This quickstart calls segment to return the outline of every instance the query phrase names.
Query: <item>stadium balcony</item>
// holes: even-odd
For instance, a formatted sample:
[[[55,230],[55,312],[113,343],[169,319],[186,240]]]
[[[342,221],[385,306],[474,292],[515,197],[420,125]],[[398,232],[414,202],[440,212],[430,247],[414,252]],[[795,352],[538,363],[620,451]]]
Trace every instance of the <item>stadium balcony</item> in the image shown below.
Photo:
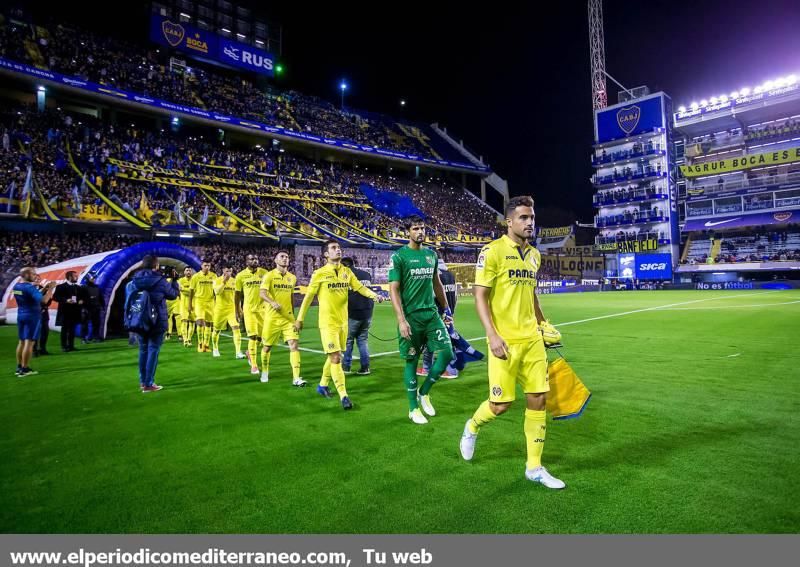
[[[667,200],[670,196],[653,188],[643,189],[609,191],[605,193],[598,193],[593,198],[593,204],[597,207],[601,207],[625,204]]]
[[[702,136],[696,137],[685,143],[684,156],[689,159],[700,157],[713,152],[718,152],[732,150],[740,147],[744,145],[745,139],[740,129],[736,129],[731,131],[723,132],[718,134],[714,133]]]
[[[640,215],[631,215],[617,215],[606,217],[595,217],[595,224],[596,228],[616,227],[652,224],[667,222],[668,218],[662,214],[650,215],[652,214]]]
[[[665,178],[667,177],[667,173],[656,169],[648,167],[646,170],[627,173],[621,172],[614,174],[600,177],[596,175],[591,177],[591,182],[595,187],[600,188],[610,187],[616,185],[638,181],[652,181]]]
[[[652,137],[661,135],[666,131],[665,128],[655,127],[652,130],[638,134],[634,136],[613,138],[605,142],[592,144],[594,149],[601,149],[605,147],[615,146],[619,145],[621,141],[628,142],[639,142],[645,145]]]
[[[401,122],[386,115],[338,108],[330,102],[294,91],[269,87],[263,90],[248,81],[202,62],[172,70],[172,61],[166,51],[60,25],[47,26],[37,25],[24,26],[9,22],[0,28],[0,51],[19,62],[54,71],[79,80],[63,80],[68,84],[90,81],[105,87],[113,98],[114,88],[128,91],[126,104],[150,104],[156,109],[185,113],[197,120],[210,116],[215,121],[216,111],[230,114],[221,118],[232,128],[250,128],[268,132],[274,136],[345,152],[361,152],[391,160],[403,160],[428,164],[432,167],[488,172],[487,166],[475,166],[441,141],[434,142],[437,134],[431,129]],[[15,49],[21,43],[33,46],[32,50]],[[241,119],[256,122],[241,124]]]
[[[722,264],[729,264],[790,262],[795,263],[800,261],[800,233],[795,228],[777,231],[724,234],[717,234],[713,237],[699,237],[691,239],[688,249],[681,263],[690,265],[701,264],[713,265]]]
[[[748,127],[745,132],[744,137],[748,144],[768,142],[788,138],[794,138],[800,135],[800,121],[794,118],[789,118],[784,121],[780,121],[767,125],[762,126]]]
[[[660,143],[649,141],[644,144],[635,143],[633,148],[615,152],[608,154],[604,148],[600,155],[592,154],[592,166],[597,167],[612,165],[621,165],[638,161],[643,158],[662,156],[666,155],[666,151],[660,148]]]

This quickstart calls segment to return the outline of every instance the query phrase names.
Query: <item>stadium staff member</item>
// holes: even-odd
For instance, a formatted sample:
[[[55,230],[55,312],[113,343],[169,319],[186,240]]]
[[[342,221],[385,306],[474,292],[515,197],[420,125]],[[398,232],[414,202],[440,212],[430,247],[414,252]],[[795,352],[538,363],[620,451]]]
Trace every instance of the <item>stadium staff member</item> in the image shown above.
[[[100,317],[102,309],[104,306],[104,300],[100,289],[96,284],[96,278],[94,274],[89,274],[86,281],[82,287],[85,301],[82,313],[82,343],[85,344],[93,340],[100,341]],[[91,323],[91,333],[88,331]]]
[[[155,306],[157,313],[157,319],[152,331],[146,334],[139,334],[139,366],[140,388],[143,393],[161,390],[162,386],[155,384],[155,376],[160,350],[167,327],[167,313],[166,300],[173,300],[179,297],[180,289],[177,279],[177,274],[174,270],[170,282],[160,273],[158,259],[150,255],[145,255],[142,261],[142,269],[136,274],[128,285],[129,292],[144,290],[148,291],[151,304]]]
[[[50,354],[47,348],[47,343],[49,336],[50,313],[49,308],[53,300],[51,293],[49,298],[41,304],[41,322],[39,338],[34,345],[34,356],[44,356]],[[41,286],[41,277],[37,274],[34,283],[41,293],[46,292],[46,286]]]
[[[81,319],[81,312],[84,301],[84,290],[77,284],[78,274],[74,271],[69,271],[65,273],[66,281],[56,287],[53,297],[58,304],[56,324],[61,326],[61,345],[63,353],[74,351],[75,330]]]
[[[21,281],[14,285],[12,292],[18,307],[17,316],[17,321],[19,342],[16,351],[17,368],[15,374],[20,377],[30,376],[37,373],[28,366],[32,355],[34,344],[39,337],[41,322],[41,306],[49,302],[52,296],[55,282],[48,282],[43,295],[33,282],[38,278],[34,267],[23,267],[20,273]]]
[[[350,289],[348,293],[348,335],[342,366],[345,373],[350,373],[354,343],[357,343],[360,359],[360,368],[356,374],[363,375],[370,375],[369,359],[368,336],[374,308],[374,301]],[[368,289],[372,285],[371,275],[367,272],[356,267],[353,259],[348,257],[342,259],[342,265],[350,269],[358,280]]]
[[[553,489],[562,489],[566,484],[551,475],[541,464],[546,431],[546,395],[549,390],[547,367],[548,363],[543,339],[539,327],[545,321],[535,292],[537,271],[541,265],[541,254],[527,241],[533,234],[535,219],[533,198],[526,196],[511,198],[506,206],[507,234],[483,247],[476,263],[475,290],[476,306],[479,318],[486,332],[490,352],[488,360],[489,398],[482,403],[465,425],[460,444],[460,450],[464,460],[472,460],[480,428],[506,412],[515,399],[517,383],[521,386],[526,398],[524,428],[527,450],[525,478]]]

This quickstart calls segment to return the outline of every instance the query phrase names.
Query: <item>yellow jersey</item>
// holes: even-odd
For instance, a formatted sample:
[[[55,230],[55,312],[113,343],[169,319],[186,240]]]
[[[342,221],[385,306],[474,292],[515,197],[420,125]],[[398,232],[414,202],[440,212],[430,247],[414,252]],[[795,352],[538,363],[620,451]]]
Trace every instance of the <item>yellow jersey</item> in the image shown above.
[[[319,295],[319,328],[347,326],[348,322],[348,291],[352,290],[364,296],[374,300],[377,296],[360,282],[349,268],[342,266],[336,267],[332,264],[327,264],[313,272],[306,295],[300,308],[297,319],[301,321],[305,318],[306,313],[312,302],[315,295]]]
[[[203,274],[202,272],[198,272],[193,275],[190,282],[190,289],[194,292],[193,301],[200,303],[206,303],[213,302],[214,296],[213,286],[217,277],[215,273],[209,271],[208,274]]]
[[[235,280],[235,291],[242,292],[243,296],[243,310],[251,312],[260,312],[264,306],[260,296],[260,287],[267,270],[260,267],[253,272],[250,268],[246,268],[237,274]]]
[[[188,305],[190,294],[190,288],[191,278],[185,276],[178,279],[178,283],[180,287],[180,296],[181,304],[185,304]]]
[[[285,317],[294,320],[293,301],[293,295],[297,277],[288,271],[283,275],[277,268],[270,271],[264,276],[260,289],[267,290],[269,294],[281,307],[280,314],[276,313],[273,309],[265,304],[265,314],[266,318],[277,317]]]
[[[476,266],[475,285],[491,289],[489,296],[490,311],[495,328],[500,336],[507,342],[526,342],[540,338],[534,307],[534,298],[537,282],[536,276],[541,263],[541,255],[534,247],[527,243],[522,248],[505,235],[484,246],[480,252]]]
[[[233,312],[235,309],[235,278],[233,277],[228,278],[227,282],[223,280],[223,276],[218,276],[213,285],[213,290],[216,297],[215,310],[220,313]]]

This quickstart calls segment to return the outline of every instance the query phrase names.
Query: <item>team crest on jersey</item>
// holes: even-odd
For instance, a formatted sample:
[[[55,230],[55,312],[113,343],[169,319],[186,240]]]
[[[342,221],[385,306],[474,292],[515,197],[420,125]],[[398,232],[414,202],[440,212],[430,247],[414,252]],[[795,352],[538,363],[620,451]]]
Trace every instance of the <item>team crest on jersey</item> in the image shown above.
[[[426,260],[428,264],[429,265],[433,265],[433,258],[427,255]]]
[[[408,352],[409,356],[416,356],[417,353],[415,348],[413,347],[411,347]]]
[[[329,349],[333,349],[334,347],[334,343],[330,342],[332,343],[328,343],[328,347]]]
[[[502,388],[499,386],[493,386],[492,391],[492,395],[496,397],[500,397],[502,394]]]

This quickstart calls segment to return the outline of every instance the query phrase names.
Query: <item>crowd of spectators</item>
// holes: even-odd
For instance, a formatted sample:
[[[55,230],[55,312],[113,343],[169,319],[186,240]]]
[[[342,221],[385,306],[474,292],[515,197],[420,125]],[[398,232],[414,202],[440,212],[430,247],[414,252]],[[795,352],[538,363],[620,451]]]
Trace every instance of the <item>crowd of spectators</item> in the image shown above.
[[[663,209],[659,206],[654,206],[651,208],[644,207],[627,209],[623,212],[603,217],[596,217],[596,223],[598,228],[609,226],[622,225],[644,222],[657,222],[663,220]]]
[[[408,124],[401,125],[388,116],[346,110],[321,99],[290,90],[280,90],[273,87],[262,88],[236,74],[228,74],[221,69],[204,68],[202,64],[172,70],[168,52],[72,26],[53,24],[46,27],[9,23],[0,28],[0,55],[90,81],[186,105],[203,108],[327,137],[335,137],[371,146],[402,151],[429,158],[440,158],[421,135],[407,135],[416,128]]]
[[[721,239],[719,253],[711,257],[711,250],[713,250],[713,238],[708,252],[696,253],[690,252],[685,262],[689,264],[722,263],[765,262],[800,261],[800,233],[793,229],[770,230],[765,227],[756,227],[750,233],[727,236],[717,236]]]
[[[215,198],[237,216],[260,220],[266,229],[277,234],[287,224],[297,229],[310,221],[332,232],[344,235],[342,225],[313,202],[323,201],[330,211],[372,234],[401,232],[401,221],[370,208],[360,189],[362,183],[409,196],[428,217],[432,229],[443,236],[456,238],[462,235],[492,236],[497,230],[496,213],[469,192],[438,178],[418,179],[372,173],[368,168],[330,163],[322,164],[284,151],[279,145],[236,150],[208,136],[159,131],[132,124],[117,125],[105,123],[91,116],[73,115],[55,108],[38,113],[30,109],[4,108],[2,123],[9,140],[9,150],[1,153],[5,169],[13,169],[17,187],[23,186],[28,154],[33,157],[36,180],[52,206],[80,212],[82,205],[104,203],[68,165],[66,141],[79,167],[104,194],[132,215],[141,217],[152,211],[160,211],[155,218],[146,217],[155,224],[205,224],[210,215],[229,220],[226,214],[195,187],[180,187],[160,182],[158,173],[144,172],[111,163],[110,158],[163,168],[200,181],[209,176],[228,181],[233,188],[246,182],[249,196],[228,192],[216,194]]]

